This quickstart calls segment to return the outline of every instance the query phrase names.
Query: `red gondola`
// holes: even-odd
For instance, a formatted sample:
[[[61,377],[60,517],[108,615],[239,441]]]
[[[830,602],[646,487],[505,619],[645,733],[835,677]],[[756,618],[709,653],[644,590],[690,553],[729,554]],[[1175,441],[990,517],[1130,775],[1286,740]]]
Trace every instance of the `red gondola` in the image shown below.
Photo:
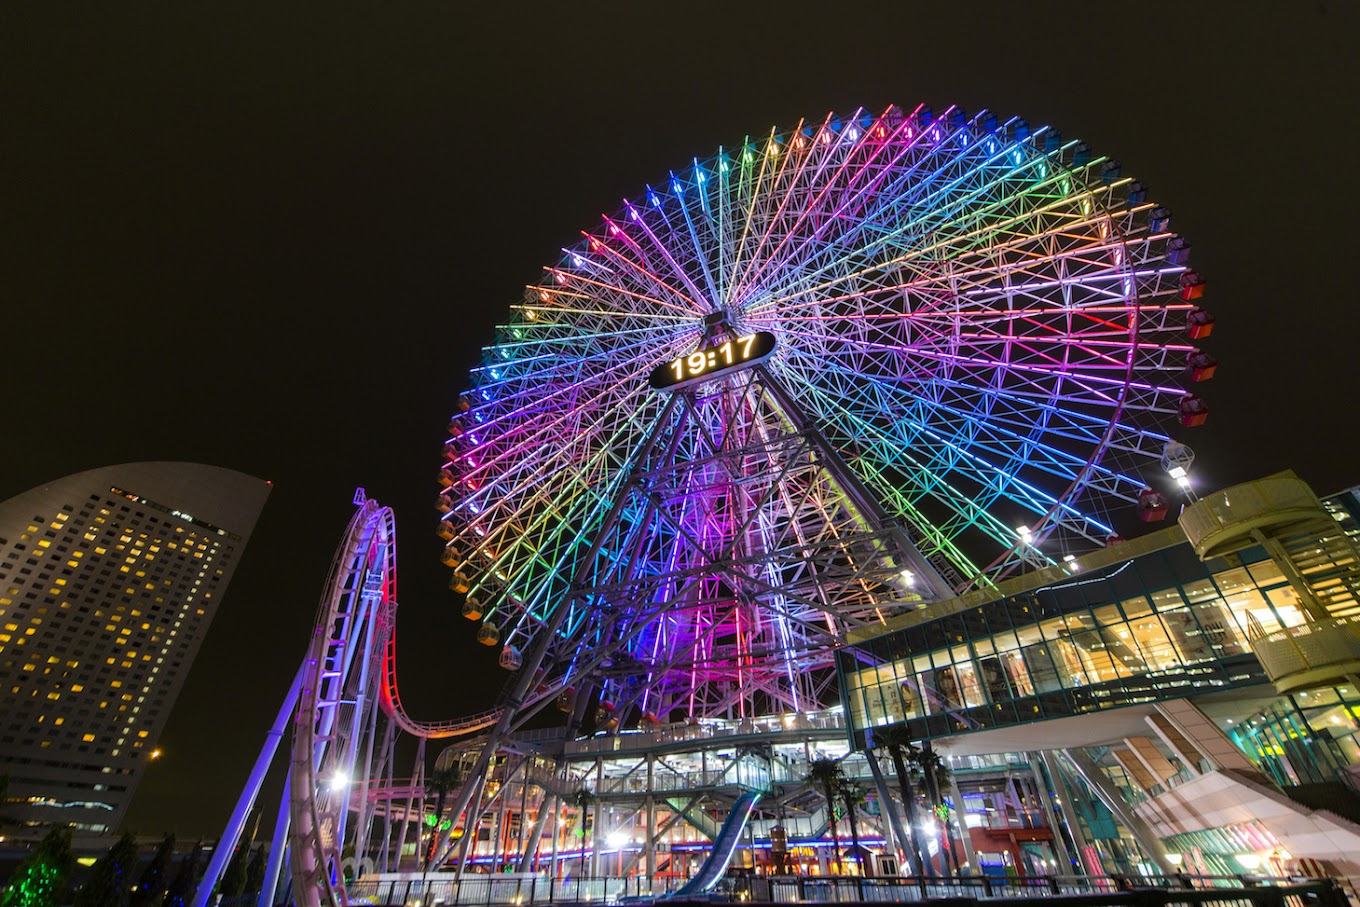
[[[1214,376],[1218,363],[1216,358],[1205,352],[1196,350],[1190,353],[1187,360],[1191,381],[1198,382],[1208,380]]]
[[[1165,497],[1155,490],[1149,488],[1143,490],[1139,495],[1137,503],[1137,512],[1140,519],[1145,522],[1157,522],[1163,520],[1169,511],[1169,505]]]
[[[1203,399],[1195,395],[1186,395],[1181,401],[1179,409],[1179,422],[1186,427],[1194,427],[1204,424],[1208,415],[1208,405]]]
[[[1189,271],[1182,274],[1179,280],[1180,289],[1178,296],[1183,301],[1192,301],[1202,297],[1207,286],[1207,282],[1196,272]]]
[[[1206,309],[1196,307],[1189,312],[1187,318],[1187,332],[1192,339],[1202,339],[1208,337],[1213,331],[1215,316]]]

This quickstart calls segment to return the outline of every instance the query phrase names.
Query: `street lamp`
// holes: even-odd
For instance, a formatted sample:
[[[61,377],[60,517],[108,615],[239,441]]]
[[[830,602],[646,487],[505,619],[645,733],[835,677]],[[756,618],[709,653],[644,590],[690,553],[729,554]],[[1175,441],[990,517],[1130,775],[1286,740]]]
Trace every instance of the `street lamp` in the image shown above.
[[[1197,498],[1191,487],[1189,471],[1195,460],[1195,454],[1189,446],[1173,440],[1168,440],[1164,446],[1160,462],[1162,467],[1167,473],[1185,492],[1192,501]]]

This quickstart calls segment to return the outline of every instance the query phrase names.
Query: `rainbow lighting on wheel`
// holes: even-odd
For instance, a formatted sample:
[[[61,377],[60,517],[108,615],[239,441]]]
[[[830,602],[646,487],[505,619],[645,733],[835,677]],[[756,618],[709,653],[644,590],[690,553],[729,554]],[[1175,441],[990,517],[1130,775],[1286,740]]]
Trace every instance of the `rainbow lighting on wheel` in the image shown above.
[[[446,557],[483,643],[504,647],[506,667],[563,671],[588,638],[594,648],[628,628],[619,663],[638,664],[648,693],[632,697],[637,712],[702,714],[705,683],[736,684],[738,655],[751,645],[769,654],[747,661],[749,671],[800,691],[762,694],[750,709],[823,701],[826,686],[800,679],[848,625],[1028,569],[1064,563],[1127,532],[1128,517],[1163,520],[1178,489],[1158,464],[1173,435],[1205,422],[1209,404],[1192,388],[1212,376],[1216,361],[1196,344],[1212,331],[1213,316],[1200,305],[1206,282],[1187,263],[1191,243],[1171,232],[1171,217],[1120,164],[1053,130],[990,114],[891,108],[876,114],[830,115],[727,144],[642,188],[550,265],[497,332],[451,422],[439,497]],[[903,547],[856,578],[878,605],[790,597],[777,534],[810,506],[833,535],[839,521],[894,530]],[[765,443],[813,432],[830,479],[756,477],[781,451],[736,448],[764,432]],[[703,461],[713,468],[666,473],[663,505],[626,486],[631,472]],[[719,569],[711,580],[679,582],[714,550],[726,550],[745,566]],[[887,578],[887,563],[923,580],[910,592]],[[597,617],[604,602],[633,618],[604,628]],[[628,540],[610,534],[610,512],[636,528]],[[544,633],[547,668],[524,657]],[[694,645],[711,645],[722,657],[684,655]]]

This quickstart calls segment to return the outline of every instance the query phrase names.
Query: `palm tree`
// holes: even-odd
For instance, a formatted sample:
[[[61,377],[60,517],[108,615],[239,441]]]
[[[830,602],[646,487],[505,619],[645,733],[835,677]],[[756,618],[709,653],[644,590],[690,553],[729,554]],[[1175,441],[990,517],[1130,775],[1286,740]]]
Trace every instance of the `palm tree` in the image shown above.
[[[182,858],[174,878],[166,894],[163,907],[188,907],[199,881],[199,865],[203,847],[202,840],[196,842],[191,851]]]
[[[833,840],[833,844],[837,874],[843,874],[843,867],[838,829],[836,819],[836,792],[841,789],[845,777],[838,760],[827,757],[822,757],[809,762],[809,771],[805,779],[807,783],[820,785],[826,801],[829,826]]]
[[[914,875],[925,875],[925,864],[922,855],[923,851],[919,835],[919,822],[915,790],[908,765],[914,765],[920,751],[901,726],[876,730],[874,737],[875,748],[883,747],[887,749],[899,783],[899,788],[905,809],[910,840],[906,848]]]
[[[130,907],[160,907],[168,888],[169,880],[168,874],[173,854],[175,839],[174,834],[167,834],[160,843],[151,861],[142,871],[132,892]]]
[[[588,812],[593,798],[591,793],[588,789],[582,788],[573,793],[573,801],[580,811],[580,820],[582,836],[582,867],[593,864],[593,860],[588,864],[585,855],[588,850],[593,853],[593,848],[586,846],[591,840],[586,837],[586,832],[588,825],[593,839],[594,823],[588,822],[589,817]],[[582,871],[581,875],[590,876],[591,872]]]
[[[247,869],[246,893],[258,893],[262,891],[266,867],[266,849],[264,843],[256,846],[250,858]]]
[[[947,851],[956,875],[959,870],[958,860],[953,848],[953,837],[948,820],[941,786],[949,781],[949,770],[940,755],[934,750],[929,741],[925,741],[915,757],[916,764],[922,772],[926,798],[931,807],[931,812],[938,819],[943,831]]]
[[[424,857],[423,871],[428,871],[435,857],[440,838],[442,818],[448,794],[461,782],[460,774],[456,768],[446,767],[433,770],[426,779],[426,792],[436,798],[434,827],[432,828],[430,842]]]
[[[66,902],[63,896],[67,883],[67,879],[75,863],[71,850],[71,828],[59,827],[51,830],[28,856],[14,869],[7,882],[0,890],[0,907],[53,907]]]
[[[865,802],[864,792],[858,783],[847,776],[842,771],[840,793],[846,807],[848,823],[850,827],[852,839],[852,851],[861,876],[871,875],[872,871],[866,871],[863,859],[864,851],[860,843],[857,819],[857,807]]]

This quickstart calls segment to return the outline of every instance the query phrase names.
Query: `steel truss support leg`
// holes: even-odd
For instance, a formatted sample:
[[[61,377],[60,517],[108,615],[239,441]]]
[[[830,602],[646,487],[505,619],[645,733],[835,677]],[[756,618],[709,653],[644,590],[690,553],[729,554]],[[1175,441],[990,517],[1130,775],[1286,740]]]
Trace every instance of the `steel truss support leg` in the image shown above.
[[[551,808],[555,808],[557,795],[545,790],[540,805],[539,811],[528,842],[523,851],[517,871],[521,873],[530,872],[535,859],[548,816]],[[521,813],[521,829],[523,826],[523,813]]]
[[[464,832],[459,841],[459,853],[454,882],[461,882],[471,853],[475,857],[475,844],[478,834],[483,807],[482,799],[485,783],[485,777],[480,777],[474,785],[475,792],[472,802],[475,806],[467,809],[464,820]],[[453,813],[453,821],[456,825],[459,813]]]
[[[246,784],[219,840],[204,876],[195,892],[191,907],[205,907],[221,876],[241,834],[281,740],[286,732],[297,705],[304,669],[300,667],[291,685],[273,725],[268,733]]]
[[[562,601],[553,610],[545,625],[539,632],[518,673],[515,683],[506,699],[502,713],[468,774],[469,782],[462,785],[451,806],[451,814],[456,817],[467,810],[475,787],[471,780],[481,776],[487,771],[492,757],[511,727],[555,636],[571,609],[569,601]],[[585,565],[593,564],[605,540],[621,517],[629,497],[633,476],[629,475],[619,486],[609,511],[596,533],[590,550],[581,563]],[[673,395],[668,401],[633,461],[634,465],[646,462],[661,433],[660,428],[669,422],[681,396]],[[574,577],[572,585],[574,590],[581,577]]]
[[[956,780],[951,773],[949,781],[956,808],[956,815],[960,829],[960,840],[963,848],[965,861],[971,873],[981,873],[981,868],[978,862],[973,848],[970,831],[966,821],[966,809],[961,791]]]
[[[896,800],[890,792],[874,752],[870,751],[867,755],[866,761],[870,769],[881,804],[888,814],[890,830],[899,859],[909,854],[912,848],[911,838],[903,827]],[[908,859],[903,861],[903,865],[913,868],[915,861]]]

